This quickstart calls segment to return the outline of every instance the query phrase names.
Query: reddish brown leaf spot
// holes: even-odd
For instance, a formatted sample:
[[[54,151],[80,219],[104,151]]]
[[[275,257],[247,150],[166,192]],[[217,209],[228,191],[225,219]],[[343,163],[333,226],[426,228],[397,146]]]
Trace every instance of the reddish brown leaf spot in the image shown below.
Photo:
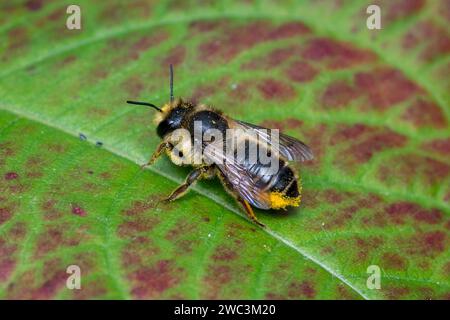
[[[60,17],[64,17],[65,10],[62,10],[62,8],[56,8],[45,17],[46,20],[52,22],[52,21],[56,21],[60,19],[62,18]]]
[[[331,140],[331,145],[335,145],[339,143],[346,142],[350,140],[354,140],[366,134],[375,132],[376,130],[375,128],[362,124],[357,124],[353,125],[349,125],[351,126],[343,125],[338,127],[338,129]]]
[[[297,129],[301,127],[304,123],[303,121],[293,118],[287,118],[285,121],[285,128],[293,130],[293,129]]]
[[[37,299],[41,300],[45,299],[49,299],[55,296],[56,293],[64,286],[67,279],[67,274],[64,270],[60,270],[54,274],[47,280],[38,288],[33,292],[32,299]]]
[[[382,265],[381,265],[383,269],[389,269],[398,270],[400,271],[405,270],[407,264],[404,258],[403,258],[399,255],[395,253],[384,253],[382,257]]]
[[[265,99],[274,100],[287,100],[292,99],[295,95],[295,91],[292,86],[286,83],[282,82],[278,80],[270,79],[262,80],[257,87],[260,92]]]
[[[301,83],[310,81],[314,79],[318,72],[315,68],[308,63],[303,61],[295,61],[286,69],[285,73],[288,78],[293,81]]]
[[[436,209],[431,209],[427,210],[418,205],[414,203],[406,202],[399,202],[393,204],[386,208],[386,211],[394,223],[399,224],[405,224],[405,217],[411,217],[415,220],[419,222],[424,222],[428,224],[437,224],[441,222],[443,218],[443,214],[440,210]]]
[[[62,65],[63,67],[68,65],[76,61],[77,59],[77,57],[73,55],[68,55],[70,56],[65,57],[62,62]]]
[[[45,234],[40,235],[37,240],[36,251],[36,257],[42,257],[47,253],[53,251],[57,248],[62,244],[64,240],[63,236],[63,232],[57,228],[47,228]]]
[[[403,298],[410,293],[410,289],[406,287],[396,286],[387,285],[383,286],[383,293],[385,294],[388,299],[394,300],[398,300]]]
[[[85,282],[82,288],[84,289],[80,290],[73,290],[73,294],[75,299],[78,300],[87,300],[98,299],[107,294],[108,293],[108,289],[106,286],[107,280],[103,279],[99,279],[101,280],[93,280],[95,281],[90,280]]]
[[[146,0],[136,0],[126,4],[126,11],[124,5],[125,4],[112,2],[107,5],[105,5],[100,13],[99,18],[104,22],[111,24],[117,25],[121,23],[125,20],[128,20],[130,16],[134,19],[144,19],[149,17],[152,12],[153,3]]]
[[[28,10],[32,11],[36,11],[42,8],[43,4],[43,0],[28,0],[25,4]]]
[[[51,199],[46,201],[42,204],[41,208],[45,213],[45,218],[48,220],[53,220],[58,218],[62,216],[63,213],[55,207],[56,205],[56,200]]]
[[[9,209],[5,208],[0,208],[0,225],[1,225],[7,221],[11,218],[13,214],[12,213]]]
[[[125,46],[130,48],[126,54],[127,55],[121,55],[114,60],[113,63],[115,65],[121,65],[128,62],[139,59],[141,55],[149,49],[157,46],[168,38],[168,34],[163,30],[156,30],[148,35],[143,36],[129,44],[129,40],[114,39],[109,42],[109,48],[105,49],[109,52],[108,53],[112,50],[122,50]]]
[[[27,172],[26,175],[27,178],[34,179],[40,178],[44,175],[43,174],[42,172]]]
[[[205,284],[207,289],[206,290],[206,299],[217,299],[219,296],[221,288],[226,285],[230,283],[233,279],[233,275],[231,267],[227,265],[212,265],[208,270],[208,275],[204,279]]]
[[[20,176],[15,172],[9,172],[4,175],[5,180],[14,180],[18,178]]]
[[[290,46],[286,48],[279,48],[275,49],[269,53],[266,57],[256,57],[241,66],[242,70],[246,70],[265,69],[269,68],[273,69],[280,65],[289,58],[294,55],[296,51],[298,51],[297,47]]]
[[[356,294],[355,291],[354,291],[345,285],[341,283],[342,284],[338,284],[336,288],[336,299],[339,300],[354,300],[362,298]]]
[[[69,225],[60,223],[61,224],[51,224],[47,225],[43,231],[39,234],[36,241],[35,250],[35,257],[40,258],[46,255],[47,253],[52,252],[61,247],[73,247],[77,246],[82,242],[88,240],[90,237],[88,232],[88,226],[78,226],[74,228]]]
[[[252,82],[248,81],[241,81],[241,82],[233,84],[231,88],[232,89],[228,91],[234,103],[237,99],[239,101],[248,100],[250,96],[250,89],[252,85]]]
[[[384,243],[384,239],[383,238],[379,236],[375,236],[366,238],[362,238],[358,236],[354,237],[354,239],[357,246],[362,249],[366,249],[371,247],[377,249]]]
[[[402,241],[406,247],[406,253],[413,255],[417,255],[430,257],[434,257],[439,254],[445,251],[448,245],[448,241],[447,236],[444,232],[440,231],[432,231],[428,232],[419,232],[413,236],[405,239]]]
[[[142,268],[131,274],[129,277],[133,284],[132,292],[133,296],[139,299],[145,299],[159,297],[167,290],[177,285],[180,281],[183,275],[184,271],[182,268],[176,266],[174,262],[170,260],[162,260],[157,262],[152,267]]]
[[[122,210],[122,213],[128,216],[132,216],[139,215],[151,209],[155,208],[156,204],[155,202],[145,201],[147,202],[141,201],[134,201],[131,208]]]
[[[450,262],[447,262],[443,267],[443,269],[442,270],[445,277],[450,278]]]
[[[7,53],[11,54],[13,52],[18,49],[25,47],[28,43],[29,42],[29,38],[28,33],[26,29],[22,27],[15,27],[15,28],[9,31],[8,34],[8,38],[9,42],[7,50]]]
[[[99,80],[105,79],[108,76],[109,72],[106,67],[99,65],[99,66],[95,68],[92,72],[92,75]]]
[[[331,204],[336,204],[340,203],[343,199],[343,194],[336,191],[332,189],[329,189],[324,191],[324,196],[327,202]]]
[[[139,76],[132,76],[122,82],[122,86],[123,88],[130,97],[138,97],[144,88],[145,86],[143,82]]]
[[[450,38],[447,31],[434,23],[433,21],[422,21],[412,26],[409,32],[403,37],[403,45],[404,49],[410,51],[419,46],[421,51],[420,58],[424,61],[429,62],[441,56],[447,55],[450,51]]]
[[[86,216],[87,214],[87,212],[81,207],[77,205],[73,205],[72,208],[72,213],[79,216]]]
[[[17,222],[11,227],[8,233],[8,236],[11,241],[15,241],[17,244],[17,242],[22,240],[24,237],[26,233],[26,227],[25,223],[21,222]]]
[[[129,237],[134,236],[138,233],[151,231],[160,221],[159,218],[150,216],[148,217],[138,217],[130,221],[126,221],[121,224],[118,229],[118,234],[121,238],[125,238]]]
[[[442,17],[448,21],[450,21],[450,2],[447,0],[441,0],[440,3],[439,9],[439,13]]]
[[[336,163],[345,163],[349,165],[356,163],[364,163],[368,161],[377,153],[387,149],[393,148],[397,148],[402,146],[406,143],[407,139],[405,136],[396,133],[387,129],[379,133],[372,134],[366,138],[361,142],[353,144],[346,150],[336,157]]]
[[[385,243],[384,239],[378,236],[375,236],[366,238],[362,238],[358,236],[357,236],[355,237],[354,238],[354,242],[359,249],[357,253],[355,258],[355,262],[360,263],[365,262],[367,259],[369,254],[373,251],[379,250],[379,248]]]
[[[424,144],[424,146],[423,146],[426,150],[430,150],[441,154],[445,156],[450,155],[450,138],[448,139],[437,139]]]
[[[418,99],[408,108],[402,116],[403,119],[412,123],[418,127],[432,127],[445,128],[447,125],[447,121],[444,114],[442,109],[436,104],[432,102],[423,100],[424,99]]]
[[[354,77],[356,88],[360,94],[364,94],[366,96],[371,108],[378,109],[382,111],[390,107],[395,104],[402,102],[414,95],[415,94],[423,92],[419,87],[405,77],[400,71],[393,69],[380,68],[369,72],[359,72]]]
[[[106,180],[111,179],[112,175],[110,172],[102,172],[100,175],[100,177]]]
[[[190,24],[190,29],[195,32],[195,31],[203,33],[205,32],[209,32],[225,27],[228,22],[224,20],[216,20],[212,21],[195,21]]]
[[[429,157],[426,157],[415,154],[407,154],[405,155],[397,156],[389,160],[384,164],[380,166],[379,178],[383,181],[387,181],[392,177],[401,177],[402,181],[409,183],[413,181],[416,177],[421,177],[423,182],[432,185],[443,182],[450,174],[450,166],[442,162]],[[411,175],[411,171],[415,173],[415,175]]]
[[[64,153],[66,150],[67,148],[68,147],[62,144],[56,143],[49,143],[47,146],[48,150],[52,152],[59,153]]]
[[[396,1],[386,1],[385,3],[386,7],[383,5],[386,9],[386,16],[385,14],[386,23],[390,23],[397,20],[402,19],[419,12],[425,4],[425,0],[398,0]]]
[[[217,90],[217,87],[213,85],[207,84],[209,85],[201,85],[194,90],[189,100],[193,102],[194,103],[199,103],[206,98],[215,94]]]
[[[432,251],[433,252],[443,252],[446,248],[447,237],[445,233],[440,231],[435,231],[437,232],[429,232],[420,237],[421,242],[422,241],[424,248],[426,248]]]
[[[123,250],[122,255],[123,267],[134,267],[139,265],[143,265],[146,258],[154,256],[160,253],[160,248],[154,244],[154,242],[149,238],[142,236],[138,236],[136,237],[132,237],[130,242],[128,242],[125,249]]]
[[[244,25],[234,26],[227,25],[223,27],[223,31],[220,38],[215,37],[214,39],[199,46],[199,61],[211,63],[224,61],[228,61],[244,50],[252,47],[261,42],[274,40],[302,35],[308,32],[308,28],[300,23],[290,23],[275,27],[268,22],[255,22]]]
[[[232,248],[223,246],[219,246],[221,247],[218,247],[212,257],[215,260],[224,261],[233,260],[237,258],[238,256],[237,251]]]
[[[268,37],[269,40],[274,40],[282,38],[288,38],[307,34],[311,31],[309,27],[300,22],[290,22],[281,25],[275,28],[275,30],[269,32]]]
[[[11,142],[3,142],[5,143],[0,143],[0,153],[2,157],[0,159],[0,165],[3,165],[4,163],[4,159],[11,157],[15,155],[15,151],[11,148],[12,144]]]
[[[14,259],[8,258],[4,257],[6,258],[1,257],[3,258],[0,258],[0,282],[3,282],[7,280],[14,270],[16,265],[16,263]]]
[[[163,64],[166,65],[172,64],[175,66],[182,64],[185,58],[186,54],[186,49],[183,45],[178,45],[170,51],[169,55],[164,59]]]
[[[300,283],[296,281],[291,283],[288,288],[288,294],[289,298],[301,299],[304,298],[308,299],[312,299],[316,296],[316,291],[312,282],[307,280]]]
[[[9,276],[11,274],[15,267],[16,262],[15,259],[15,255],[17,250],[17,246],[16,245],[7,243],[3,238],[0,238],[0,281],[5,281]]]
[[[328,85],[328,86],[322,96],[321,100],[322,104],[326,107],[339,107],[348,106],[352,100],[356,99],[359,95],[357,91],[354,87],[345,82],[341,81],[337,81]]]
[[[40,272],[40,270],[35,268],[27,271],[21,274],[14,283],[14,285],[8,287],[8,299],[49,299],[53,298],[61,288],[65,286],[67,275],[65,268],[59,259],[52,259],[45,262],[42,268],[46,272]]]
[[[325,38],[312,39],[303,51],[302,56],[308,60],[320,61],[325,60],[329,68],[336,69],[347,68],[362,63],[370,62],[376,59],[375,55],[369,51],[356,48],[350,44]]]
[[[40,167],[44,162],[44,160],[39,156],[32,156],[28,158],[26,163],[27,165],[27,167]]]
[[[194,240],[189,237],[190,235],[195,234],[197,228],[197,224],[188,222],[184,219],[180,219],[176,224],[174,228],[170,229],[167,233],[165,238],[173,243],[178,250],[176,251],[181,254],[186,254],[192,252],[194,246],[197,242],[197,240]]]

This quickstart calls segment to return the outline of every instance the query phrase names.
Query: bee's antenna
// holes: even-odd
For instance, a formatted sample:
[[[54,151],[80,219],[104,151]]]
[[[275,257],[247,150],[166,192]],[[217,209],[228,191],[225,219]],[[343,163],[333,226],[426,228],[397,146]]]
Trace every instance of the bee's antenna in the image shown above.
[[[171,63],[169,68],[170,70],[170,102],[173,102],[174,101],[173,84],[173,66]]]
[[[159,111],[159,112],[163,112],[161,111],[163,110],[153,104],[144,102],[131,101],[127,100],[129,101],[125,101],[129,104],[133,104],[138,105],[148,106],[153,108]]]

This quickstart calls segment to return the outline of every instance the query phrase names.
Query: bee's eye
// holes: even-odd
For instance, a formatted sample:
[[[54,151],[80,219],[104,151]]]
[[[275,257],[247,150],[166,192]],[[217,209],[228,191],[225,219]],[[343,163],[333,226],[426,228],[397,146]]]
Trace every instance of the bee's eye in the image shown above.
[[[183,158],[184,155],[182,151],[178,149],[174,149],[174,153],[178,155],[178,157]]]

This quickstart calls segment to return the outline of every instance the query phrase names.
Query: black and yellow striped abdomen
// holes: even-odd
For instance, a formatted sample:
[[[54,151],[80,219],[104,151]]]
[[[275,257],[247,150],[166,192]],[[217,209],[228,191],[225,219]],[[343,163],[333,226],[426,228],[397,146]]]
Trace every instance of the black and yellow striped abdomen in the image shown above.
[[[280,168],[277,174],[272,177],[274,181],[273,184],[269,190],[269,196],[272,209],[283,209],[289,206],[299,206],[301,199],[301,187],[300,180],[298,180],[293,171],[284,160],[280,160]]]

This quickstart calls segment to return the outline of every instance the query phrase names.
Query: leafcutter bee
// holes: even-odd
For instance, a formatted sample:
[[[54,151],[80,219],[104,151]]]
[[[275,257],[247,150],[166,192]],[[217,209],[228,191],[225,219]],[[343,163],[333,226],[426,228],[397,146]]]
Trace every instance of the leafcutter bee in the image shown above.
[[[265,226],[258,221],[251,206],[264,210],[275,209],[284,209],[290,206],[299,206],[301,199],[301,186],[300,181],[287,161],[303,161],[313,159],[313,154],[309,147],[302,142],[292,137],[280,133],[275,129],[270,130],[256,125],[230,118],[221,112],[203,104],[195,104],[178,99],[174,99],[173,90],[173,68],[170,64],[170,101],[160,108],[151,103],[131,101],[126,103],[148,106],[158,111],[155,117],[157,135],[163,139],[148,162],[142,166],[152,165],[160,155],[165,152],[173,163],[180,165],[190,165],[194,167],[187,177],[184,183],[175,189],[166,200],[172,201],[181,197],[193,183],[200,179],[218,177],[226,190],[235,198],[250,219],[260,226]]]

